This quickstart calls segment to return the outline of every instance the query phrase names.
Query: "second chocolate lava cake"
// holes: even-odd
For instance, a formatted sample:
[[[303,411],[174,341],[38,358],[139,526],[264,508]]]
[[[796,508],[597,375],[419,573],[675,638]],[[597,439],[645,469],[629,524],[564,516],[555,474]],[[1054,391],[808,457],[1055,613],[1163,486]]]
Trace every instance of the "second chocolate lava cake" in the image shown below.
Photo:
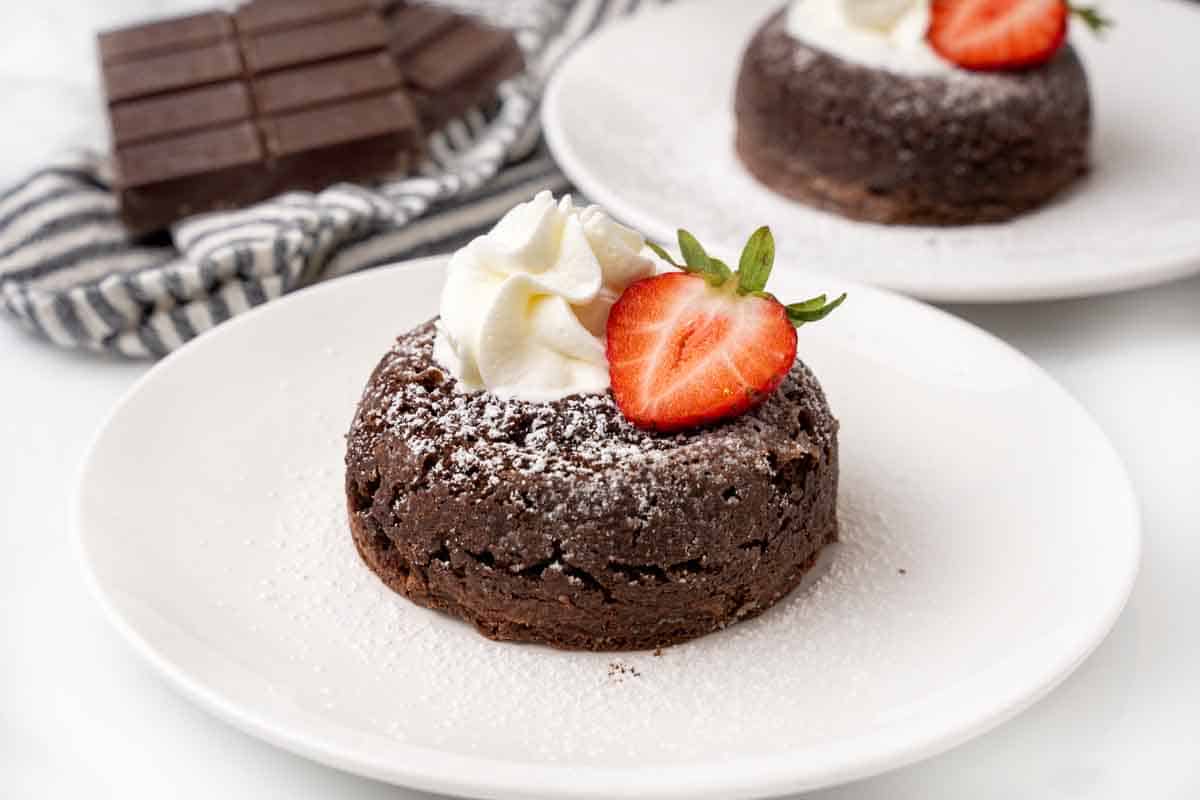
[[[813,374],[798,361],[777,392],[751,412],[713,427],[666,435],[637,430],[619,413],[610,394],[572,396],[550,403],[533,403],[459,391],[455,379],[432,360],[435,325],[429,322],[400,337],[376,368],[364,392],[349,434],[346,488],[354,540],[365,562],[392,588],[417,603],[458,615],[488,637],[594,650],[645,649],[682,642],[765,610],[797,585],[824,545],[837,539],[837,423]]]
[[[1091,129],[1091,107],[1087,76],[1073,48],[1065,45],[1047,64],[1021,71],[973,72],[960,69],[949,75],[906,75],[853,63],[791,36],[782,10],[766,21],[747,45],[737,83],[735,105],[737,155],[751,174],[763,184],[786,197],[856,219],[892,224],[951,225],[1003,221],[1045,203],[1088,171]]]

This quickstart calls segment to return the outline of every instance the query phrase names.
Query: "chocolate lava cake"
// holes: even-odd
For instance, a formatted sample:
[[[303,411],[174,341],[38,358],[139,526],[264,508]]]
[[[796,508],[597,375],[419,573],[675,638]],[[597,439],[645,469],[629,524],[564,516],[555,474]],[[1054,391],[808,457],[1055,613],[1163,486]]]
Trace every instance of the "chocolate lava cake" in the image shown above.
[[[466,393],[431,357],[436,325],[431,321],[400,337],[372,373],[348,435],[346,488],[353,538],[364,561],[388,586],[416,603],[460,616],[489,638],[543,643],[562,648],[597,650],[645,649],[679,643],[760,613],[795,588],[822,548],[837,537],[838,427],[815,376],[798,361],[777,391],[753,411],[715,426],[667,435],[637,430],[620,413],[609,394],[573,395],[547,404],[504,399],[488,392]]]
[[[1087,78],[1076,52],[1067,44],[1046,64],[1025,70],[977,72],[958,69],[949,74],[907,75],[855,64],[794,38],[787,29],[784,11],[779,11],[758,30],[745,51],[735,93],[736,149],[743,164],[762,183],[786,197],[856,219],[891,224],[955,225],[1005,220],[1045,203],[1088,170],[1091,110]]]

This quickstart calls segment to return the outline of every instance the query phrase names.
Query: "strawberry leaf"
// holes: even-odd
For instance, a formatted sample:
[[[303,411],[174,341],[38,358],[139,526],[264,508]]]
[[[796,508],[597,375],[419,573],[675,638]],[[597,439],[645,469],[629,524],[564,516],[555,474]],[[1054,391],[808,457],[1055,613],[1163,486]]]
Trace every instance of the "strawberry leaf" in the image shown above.
[[[683,254],[684,263],[691,267],[691,272],[708,272],[712,267],[712,259],[708,259],[708,254],[698,240],[684,229],[679,228],[679,252]]]
[[[681,269],[703,276],[708,283],[713,286],[721,286],[731,277],[732,273],[728,267],[721,261],[712,259],[693,235],[684,229],[678,229],[678,236],[679,246],[686,265]]]
[[[787,313],[790,321],[797,327],[810,322],[815,322],[825,318],[830,313],[844,302],[847,294],[844,293],[831,302],[827,304],[825,295],[821,295],[802,302],[786,306]]]
[[[827,298],[826,294],[822,294],[804,301],[788,305],[788,309],[800,312],[814,311],[823,307],[826,303]]]
[[[680,251],[687,265],[695,271],[702,272],[708,270],[710,259],[704,248],[692,234],[682,228],[677,232]]]
[[[1104,15],[1102,11],[1096,6],[1081,6],[1069,3],[1068,7],[1071,13],[1089,27],[1092,32],[1098,35],[1104,34],[1108,28],[1112,27],[1116,24],[1113,19]]]
[[[763,291],[768,281],[773,265],[775,253],[774,239],[768,226],[763,226],[756,230],[750,237],[741,254],[738,270],[738,292],[744,295]]]
[[[685,268],[676,262],[669,252],[659,245],[651,241],[646,241],[645,244],[661,259],[680,270]]]

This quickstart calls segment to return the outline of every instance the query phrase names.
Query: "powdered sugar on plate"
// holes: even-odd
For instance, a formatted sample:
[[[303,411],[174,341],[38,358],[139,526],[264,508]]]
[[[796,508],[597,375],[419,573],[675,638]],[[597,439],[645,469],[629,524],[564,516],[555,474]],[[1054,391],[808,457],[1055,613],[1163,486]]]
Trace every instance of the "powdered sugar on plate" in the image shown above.
[[[436,791],[499,797],[655,795],[699,797],[762,796],[784,784],[763,782],[771,774],[796,791],[886,769],[958,743],[1022,708],[1064,677],[1100,641],[1126,597],[1137,563],[1137,505],[1110,445],[1082,410],[1027,360],[972,328],[924,307],[856,286],[837,318],[803,333],[802,355],[820,377],[840,423],[841,541],[809,581],[763,615],[689,643],[654,653],[588,654],[485,640],[464,623],[414,605],[383,586],[360,560],[350,535],[344,490],[345,433],[367,377],[394,336],[435,312],[442,262],[344,279],[287,297],[207,335],[156,367],[107,423],[85,465],[74,518],[87,571],[102,605],[141,654],[196,701],[257,736],[339,767]],[[785,271],[773,277],[781,295],[799,296],[807,282]],[[185,384],[220,390],[180,393]]]

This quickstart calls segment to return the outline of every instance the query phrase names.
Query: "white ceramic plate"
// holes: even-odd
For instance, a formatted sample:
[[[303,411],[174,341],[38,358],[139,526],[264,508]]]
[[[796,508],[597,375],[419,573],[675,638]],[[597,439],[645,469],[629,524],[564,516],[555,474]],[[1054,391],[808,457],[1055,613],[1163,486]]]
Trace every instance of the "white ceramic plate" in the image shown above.
[[[949,315],[885,292],[782,273],[772,288],[786,298],[849,287],[850,301],[825,323],[801,329],[801,353],[821,377],[841,425],[841,542],[818,577],[762,617],[663,653],[587,654],[487,641],[465,625],[394,596],[358,561],[345,518],[342,482],[343,438],[366,378],[395,335],[434,314],[444,262],[435,259],[365,274],[298,293],[218,327],[153,368],[113,413],[87,457],[73,511],[86,572],[118,628],[142,655],[192,699],[242,729],[329,765],[422,789],[497,798],[730,797],[783,793],[850,780],[926,757],[982,732],[1026,707],[1064,678],[1101,641],[1123,606],[1136,570],[1140,539],[1135,500],[1114,450],[1084,411],[1039,369],[1009,347]]]
[[[673,242],[676,227],[686,227],[722,249],[735,251],[757,225],[772,224],[779,244],[780,263],[824,271],[934,300],[996,302],[1088,295],[1152,284],[1200,270],[1200,107],[1187,87],[1200,70],[1200,9],[1175,0],[1105,0],[1103,6],[1119,23],[1102,41],[1078,29],[1072,38],[1087,66],[1095,102],[1094,172],[1051,206],[1004,224],[950,228],[907,228],[858,223],[796,204],[766,190],[743,170],[733,151],[732,91],[742,50],[751,33],[782,0],[704,0],[649,11],[605,29],[573,53],[557,73],[545,97],[543,120],[548,142],[567,174],[585,194],[652,238]]]

